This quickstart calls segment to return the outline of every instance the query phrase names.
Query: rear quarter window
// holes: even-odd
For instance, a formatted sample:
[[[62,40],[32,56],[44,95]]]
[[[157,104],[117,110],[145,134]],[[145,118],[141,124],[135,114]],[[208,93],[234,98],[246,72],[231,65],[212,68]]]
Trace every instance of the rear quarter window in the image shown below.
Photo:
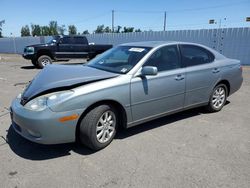
[[[213,62],[215,58],[214,56],[211,52],[206,49],[199,46],[191,45],[181,45],[181,48],[182,60],[185,65],[185,66],[190,67],[188,66],[193,66],[205,64]]]

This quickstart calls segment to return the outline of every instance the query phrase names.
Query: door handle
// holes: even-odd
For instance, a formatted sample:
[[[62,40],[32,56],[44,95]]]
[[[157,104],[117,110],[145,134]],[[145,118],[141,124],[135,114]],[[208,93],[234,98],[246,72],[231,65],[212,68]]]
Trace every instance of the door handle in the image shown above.
[[[221,71],[219,70],[221,69],[215,68],[211,71],[214,73],[217,73]]]
[[[182,75],[177,75],[175,78],[175,80],[179,81],[184,79],[184,76]]]

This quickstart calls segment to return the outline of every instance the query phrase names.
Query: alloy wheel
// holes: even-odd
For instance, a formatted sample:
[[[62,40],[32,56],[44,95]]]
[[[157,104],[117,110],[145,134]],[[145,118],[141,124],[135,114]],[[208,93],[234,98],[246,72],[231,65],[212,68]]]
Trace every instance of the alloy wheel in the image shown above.
[[[113,133],[114,135],[116,123],[116,119],[115,115],[112,111],[108,110],[109,111],[104,112],[99,119],[98,122],[96,126],[96,135],[97,141],[101,143],[105,143],[109,141],[112,137]]]

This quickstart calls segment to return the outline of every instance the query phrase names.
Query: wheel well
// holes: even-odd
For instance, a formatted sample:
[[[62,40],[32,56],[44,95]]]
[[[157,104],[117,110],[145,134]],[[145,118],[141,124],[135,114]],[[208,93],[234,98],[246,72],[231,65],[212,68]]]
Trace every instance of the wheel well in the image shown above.
[[[48,50],[39,50],[37,53],[37,60],[40,56],[45,55],[49,56],[51,59],[54,59],[51,52]]]
[[[222,84],[226,85],[228,91],[226,92],[228,92],[227,95],[228,97],[230,93],[230,83],[226,80],[221,80],[221,81],[217,83],[217,85]]]
[[[121,104],[116,101],[110,100],[104,100],[95,103],[89,106],[81,115],[77,123],[76,131],[75,135],[76,139],[76,141],[79,141],[80,125],[80,124],[82,120],[88,112],[95,108],[95,107],[106,104],[112,105],[119,113],[117,113],[119,122],[119,127],[117,128],[123,127],[125,128],[127,124],[127,116],[126,112],[124,108]]]

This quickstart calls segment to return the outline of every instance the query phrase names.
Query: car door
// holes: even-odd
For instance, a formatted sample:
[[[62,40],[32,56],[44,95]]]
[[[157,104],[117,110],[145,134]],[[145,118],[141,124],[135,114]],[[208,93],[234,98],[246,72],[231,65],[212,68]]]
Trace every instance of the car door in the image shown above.
[[[183,64],[186,66],[186,87],[185,102],[184,107],[188,107],[208,102],[211,93],[214,87],[220,76],[220,69],[216,66],[216,62],[214,62],[215,57],[210,51],[202,47],[194,45],[189,45],[185,44],[180,46]]]
[[[58,45],[58,49],[56,53],[55,53],[57,58],[67,59],[75,57],[74,56],[73,43],[72,37],[68,36],[64,36],[64,37],[60,39]]]
[[[79,36],[79,37],[77,36],[75,37],[73,37],[72,40],[73,41],[72,44],[74,55],[73,53],[73,58],[83,58],[87,57],[89,50],[89,46],[86,38],[84,37]]]
[[[178,110],[183,108],[184,101],[185,81],[185,74],[184,69],[181,64],[180,59],[179,53],[177,45],[171,45],[162,47],[153,53],[143,66],[155,66],[158,70],[158,74],[154,76],[138,77],[133,77],[131,81],[131,107],[133,120],[134,122],[142,120],[147,119],[153,118],[159,115],[163,115],[168,112]]]

